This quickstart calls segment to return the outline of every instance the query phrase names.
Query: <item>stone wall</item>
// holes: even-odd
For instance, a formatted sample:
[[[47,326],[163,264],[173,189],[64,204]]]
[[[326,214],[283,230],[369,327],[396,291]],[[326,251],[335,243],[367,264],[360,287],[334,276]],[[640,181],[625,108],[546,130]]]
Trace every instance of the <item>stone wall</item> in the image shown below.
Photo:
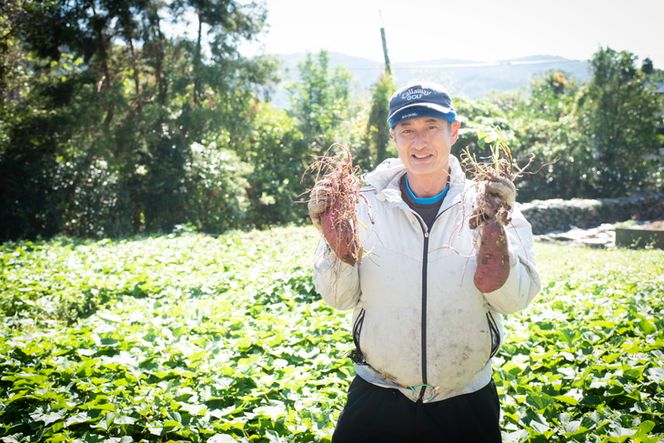
[[[603,223],[616,223],[632,219],[641,220],[659,220],[664,219],[664,194],[634,195],[627,197],[604,199],[537,200],[527,203],[517,205],[532,226],[534,235],[544,234],[554,231],[567,230],[573,227],[584,228],[595,227]]]

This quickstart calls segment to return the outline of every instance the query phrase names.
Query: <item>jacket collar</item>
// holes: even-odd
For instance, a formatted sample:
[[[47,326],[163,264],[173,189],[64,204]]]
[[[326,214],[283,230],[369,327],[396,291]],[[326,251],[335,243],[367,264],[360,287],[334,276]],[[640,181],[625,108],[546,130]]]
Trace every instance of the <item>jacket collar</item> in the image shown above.
[[[406,169],[400,159],[396,158],[391,158],[385,160],[372,171],[365,175],[365,181],[376,189],[378,199],[397,204],[405,204],[401,197],[401,193],[399,182],[402,176],[406,173]],[[455,156],[451,155],[449,157],[450,176],[449,180],[450,188],[441,208],[442,210],[459,201],[463,192],[465,185],[465,176],[458,160]]]

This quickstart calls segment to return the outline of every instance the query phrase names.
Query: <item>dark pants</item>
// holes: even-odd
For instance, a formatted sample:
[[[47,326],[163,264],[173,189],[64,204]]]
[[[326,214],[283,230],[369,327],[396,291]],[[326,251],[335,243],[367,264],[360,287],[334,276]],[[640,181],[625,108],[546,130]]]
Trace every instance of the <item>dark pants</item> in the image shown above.
[[[446,443],[491,443],[502,442],[499,425],[500,410],[497,392],[493,381],[479,391],[432,403],[412,402],[397,390],[377,387],[356,376],[350,386],[347,403],[341,414],[332,438],[332,443],[423,443],[427,442]]]

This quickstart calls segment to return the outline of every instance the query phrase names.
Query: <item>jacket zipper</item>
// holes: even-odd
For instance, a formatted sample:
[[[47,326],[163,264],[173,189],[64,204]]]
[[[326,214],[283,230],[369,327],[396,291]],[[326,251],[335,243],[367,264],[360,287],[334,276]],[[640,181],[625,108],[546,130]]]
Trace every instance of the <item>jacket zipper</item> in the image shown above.
[[[422,226],[424,233],[424,244],[422,272],[422,290],[421,337],[422,381],[423,386],[422,386],[418,400],[422,401],[424,395],[426,390],[426,386],[428,382],[427,377],[427,280],[428,258],[428,254],[429,232]]]
[[[418,399],[418,401],[422,401],[428,384],[427,378],[427,282],[428,260],[428,249],[430,232],[425,225],[424,222],[418,214],[410,208],[408,208],[410,212],[414,214],[422,230],[424,238],[422,274],[422,297],[421,330],[421,354],[422,376],[422,385]],[[434,220],[432,227],[440,216],[456,204],[454,204],[439,213]]]

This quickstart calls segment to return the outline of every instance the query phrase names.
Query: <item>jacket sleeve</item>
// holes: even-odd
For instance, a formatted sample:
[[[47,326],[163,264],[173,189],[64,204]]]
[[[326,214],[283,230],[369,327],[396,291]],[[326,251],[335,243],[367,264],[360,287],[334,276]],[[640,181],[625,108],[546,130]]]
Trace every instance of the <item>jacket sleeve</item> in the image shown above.
[[[495,311],[504,314],[510,314],[526,307],[541,289],[541,284],[534,257],[532,232],[530,224],[516,208],[512,215],[512,222],[504,228],[508,237],[510,264],[510,271],[508,279],[502,287],[490,293],[484,293],[485,298]]]
[[[360,295],[360,285],[357,265],[353,266],[347,264],[339,260],[323,238],[318,247],[314,264],[313,273],[313,279],[316,290],[323,298],[326,303],[337,309],[344,310],[352,308],[358,303]]]

